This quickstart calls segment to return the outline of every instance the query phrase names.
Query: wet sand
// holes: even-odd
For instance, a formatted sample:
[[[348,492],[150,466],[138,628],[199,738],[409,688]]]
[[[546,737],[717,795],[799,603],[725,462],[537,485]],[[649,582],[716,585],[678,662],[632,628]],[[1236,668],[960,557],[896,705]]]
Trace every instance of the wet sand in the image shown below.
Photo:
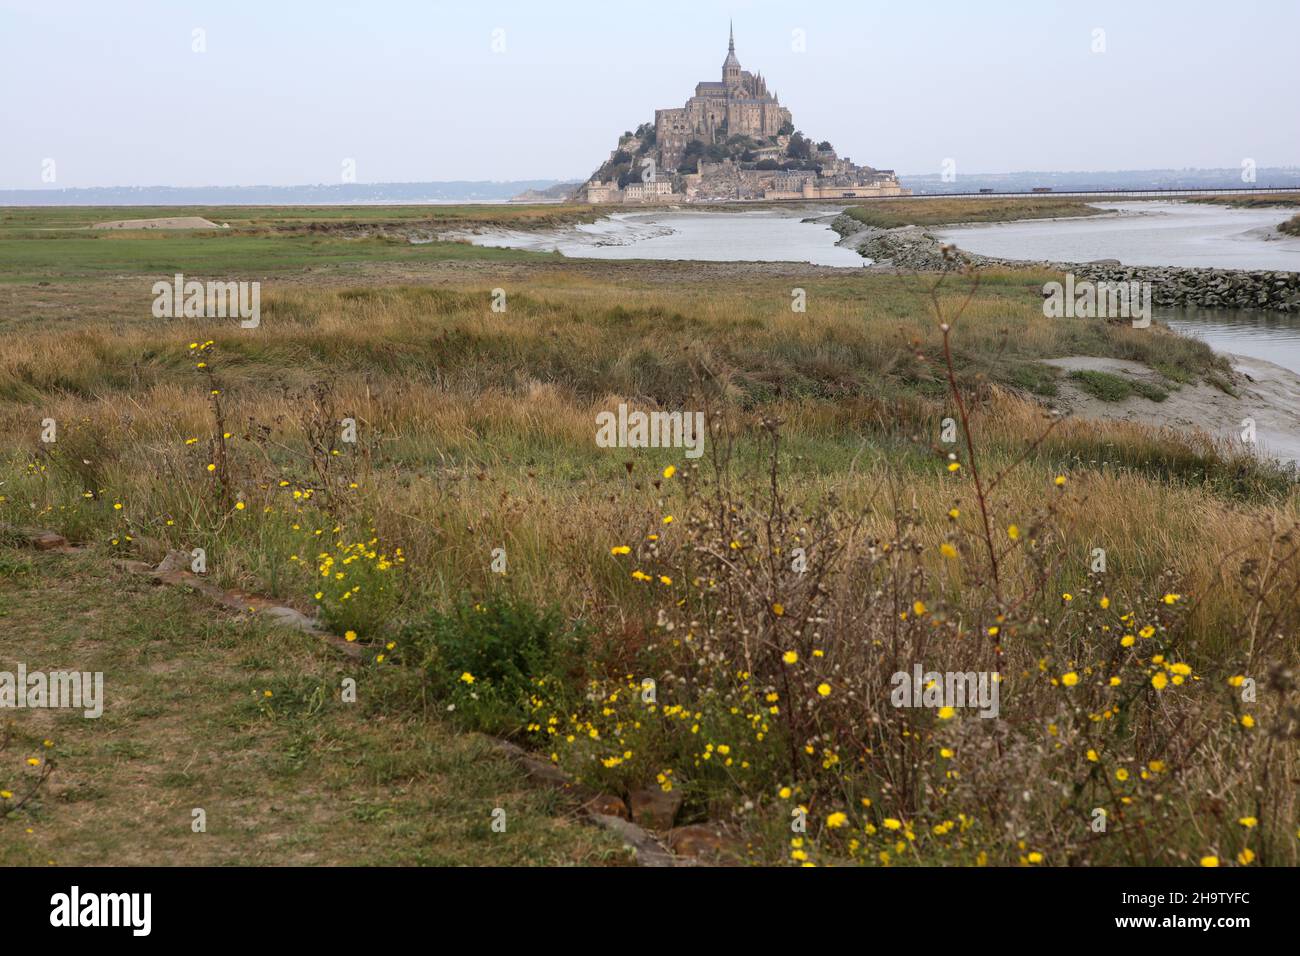
[[[1164,401],[1157,402],[1136,394],[1120,402],[1103,401],[1088,394],[1065,375],[1059,381],[1060,393],[1050,404],[1081,418],[1115,421],[1128,421],[1185,431],[1201,431],[1220,441],[1241,447],[1245,419],[1254,420],[1256,440],[1254,449],[1259,456],[1300,462],[1300,420],[1295,413],[1300,407],[1300,375],[1262,359],[1229,354],[1235,375],[1235,397],[1205,382],[1171,388],[1160,375],[1139,362],[1119,359],[1077,356],[1048,360],[1044,363],[1066,371],[1087,370],[1107,372],[1132,381],[1140,381],[1160,386],[1170,393]]]
[[[188,217],[172,217],[144,219],[108,221],[94,224],[91,229],[122,230],[151,229],[177,230],[200,229],[221,229],[226,227],[197,216]]]

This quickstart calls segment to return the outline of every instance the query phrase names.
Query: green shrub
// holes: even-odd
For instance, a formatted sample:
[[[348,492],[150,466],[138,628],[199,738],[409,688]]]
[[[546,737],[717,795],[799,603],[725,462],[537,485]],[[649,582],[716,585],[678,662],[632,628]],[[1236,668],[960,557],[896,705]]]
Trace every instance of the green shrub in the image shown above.
[[[429,690],[446,703],[457,721],[480,731],[511,734],[523,728],[528,712],[528,701],[535,679],[575,668],[585,646],[583,625],[568,623],[557,608],[539,608],[518,597],[476,601],[464,597],[450,609],[433,611],[423,618],[406,624],[397,642],[403,661],[421,668]]]

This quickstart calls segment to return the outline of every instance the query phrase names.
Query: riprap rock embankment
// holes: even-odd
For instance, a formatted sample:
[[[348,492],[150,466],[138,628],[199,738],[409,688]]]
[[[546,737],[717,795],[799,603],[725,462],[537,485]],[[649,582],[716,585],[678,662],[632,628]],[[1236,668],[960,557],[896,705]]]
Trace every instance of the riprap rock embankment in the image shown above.
[[[921,227],[909,226],[890,229],[867,227],[844,215],[832,225],[845,236],[843,242],[874,262],[874,266],[905,271],[931,271],[953,269],[966,262],[974,266],[1037,267],[1075,275],[1076,279],[1117,282],[1151,282],[1152,303],[1162,306],[1257,309],[1300,314],[1300,273],[1265,270],[1258,271],[1166,266],[1125,266],[1114,260],[1074,263],[1001,259],[952,249],[945,255],[945,244]]]

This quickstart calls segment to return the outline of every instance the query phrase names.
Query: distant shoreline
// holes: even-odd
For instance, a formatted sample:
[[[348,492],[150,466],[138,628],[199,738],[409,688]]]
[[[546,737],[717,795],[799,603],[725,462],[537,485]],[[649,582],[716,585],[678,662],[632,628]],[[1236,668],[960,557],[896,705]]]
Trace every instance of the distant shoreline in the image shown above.
[[[532,198],[578,182],[573,179],[526,179],[518,180],[437,180],[414,182],[329,183],[282,185],[257,184],[234,186],[124,186],[0,188],[0,206],[280,206],[497,204],[507,202],[547,202]],[[900,184],[912,190],[914,198],[942,198],[963,195],[992,197],[1031,194],[1034,187],[1051,190],[1041,195],[1122,194],[1127,191],[1194,190],[1219,193],[1279,189],[1300,190],[1300,169],[1259,169],[1256,183],[1242,184],[1239,170],[1170,171],[1159,170],[1089,174],[1028,172],[997,174],[966,174],[949,183],[926,175],[899,176]]]

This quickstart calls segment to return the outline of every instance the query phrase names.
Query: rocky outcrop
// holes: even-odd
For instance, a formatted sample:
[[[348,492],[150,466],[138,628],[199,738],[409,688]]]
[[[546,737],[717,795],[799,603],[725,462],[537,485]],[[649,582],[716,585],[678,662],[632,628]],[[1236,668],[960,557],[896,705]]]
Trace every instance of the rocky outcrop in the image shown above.
[[[907,271],[943,271],[963,266],[1032,267],[1073,274],[1078,279],[1117,282],[1151,282],[1151,301],[1156,305],[1269,310],[1286,313],[1300,313],[1300,273],[1293,272],[1190,268],[1166,266],[1125,266],[1112,259],[1086,263],[1010,260],[972,254],[945,244],[921,227],[908,226],[891,229],[866,228],[849,233],[843,243],[852,246],[863,256],[872,259],[875,266]],[[840,217],[833,226],[839,231],[847,233],[848,217]]]
[[[944,254],[944,245],[921,227],[907,226],[890,229],[870,227],[864,229],[854,220],[842,215],[831,226],[846,237],[841,244],[850,245],[863,256],[872,260],[875,266],[910,271],[939,271],[959,266],[963,261],[975,265],[994,264],[995,260],[967,253],[960,253],[961,258]]]

